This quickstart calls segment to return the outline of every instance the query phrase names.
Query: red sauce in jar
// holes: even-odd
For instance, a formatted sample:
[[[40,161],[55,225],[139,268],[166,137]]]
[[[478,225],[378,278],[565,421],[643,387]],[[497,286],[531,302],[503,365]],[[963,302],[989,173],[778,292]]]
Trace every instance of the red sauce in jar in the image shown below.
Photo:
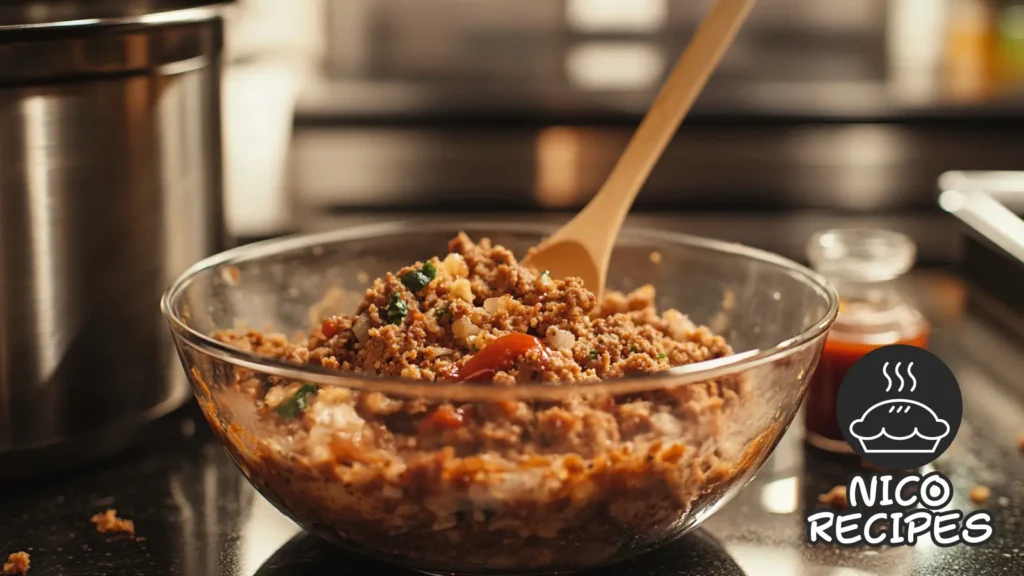
[[[840,297],[839,314],[827,338],[816,370],[811,376],[804,409],[807,442],[819,448],[835,452],[852,452],[838,424],[836,405],[841,384],[850,369],[861,357],[881,347],[902,343],[926,349],[929,332],[928,323],[912,302],[904,298],[895,281],[912,269],[916,250],[912,239],[895,231],[866,228],[842,228],[821,231],[813,236],[808,244],[808,257],[815,269],[835,284]]]
[[[833,333],[827,339],[816,370],[812,376],[806,398],[805,413],[805,424],[809,442],[821,448],[836,451],[850,451],[838,424],[836,407],[840,386],[848,371],[861,357],[878,348],[889,345],[900,344],[912,345],[921,348],[927,348],[929,332],[927,326],[923,325],[917,335],[884,343],[865,343],[846,340],[840,335]]]

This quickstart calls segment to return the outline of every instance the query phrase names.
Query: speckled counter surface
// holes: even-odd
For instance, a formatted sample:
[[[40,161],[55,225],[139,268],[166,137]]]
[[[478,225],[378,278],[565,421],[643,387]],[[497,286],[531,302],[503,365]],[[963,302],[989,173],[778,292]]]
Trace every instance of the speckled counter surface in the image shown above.
[[[0,499],[0,554],[26,550],[32,555],[31,576],[135,575],[240,576],[293,576],[339,574],[413,575],[351,555],[304,534],[252,489],[207,429],[195,407],[190,406],[153,427],[135,451],[88,469],[41,481],[6,486]],[[818,495],[860,471],[857,465],[805,448],[798,420],[753,483],[694,533],[646,557],[594,573],[602,575],[801,576],[1024,575],[1024,456],[1017,447],[1024,422],[1024,347],[969,315],[936,329],[932,349],[949,364],[959,378],[965,401],[965,418],[955,444],[934,466],[952,479],[956,490],[952,507],[971,510],[966,494],[974,484],[986,484],[993,492],[986,506],[993,514],[994,537],[982,546],[941,548],[924,541],[912,548],[843,548],[806,545],[803,517],[816,506]],[[135,521],[140,541],[97,534],[89,520],[91,515],[111,507]]]

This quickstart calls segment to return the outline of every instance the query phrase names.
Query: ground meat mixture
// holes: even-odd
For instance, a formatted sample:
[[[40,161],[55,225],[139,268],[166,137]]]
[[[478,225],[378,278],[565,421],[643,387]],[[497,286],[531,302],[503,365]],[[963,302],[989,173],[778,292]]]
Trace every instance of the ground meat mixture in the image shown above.
[[[118,517],[115,509],[109,509],[104,512],[95,514],[90,521],[95,525],[97,532],[105,534],[116,533],[124,533],[134,537],[135,530],[133,521]]]
[[[694,506],[715,500],[732,477],[746,473],[766,456],[776,429],[753,438],[744,422],[752,404],[747,382],[739,376],[648,392],[611,395],[581,384],[649,373],[732,354],[726,341],[675,310],[655,311],[655,290],[647,285],[628,295],[611,292],[601,304],[577,277],[561,280],[519,264],[508,249],[461,234],[450,243],[448,256],[414,264],[373,281],[354,315],[328,317],[299,341],[260,332],[223,331],[213,336],[237,348],[292,362],[351,372],[437,383],[463,382],[500,388],[529,383],[580,390],[560,399],[457,402],[290,381],[241,369],[208,377],[193,369],[201,405],[245,472],[273,500],[312,530],[346,545],[439,571],[554,570],[605,563],[646,549],[689,528]]]
[[[26,574],[29,570],[30,566],[30,557],[28,553],[20,551],[9,555],[7,561],[3,564],[1,574],[5,576],[13,576]]]

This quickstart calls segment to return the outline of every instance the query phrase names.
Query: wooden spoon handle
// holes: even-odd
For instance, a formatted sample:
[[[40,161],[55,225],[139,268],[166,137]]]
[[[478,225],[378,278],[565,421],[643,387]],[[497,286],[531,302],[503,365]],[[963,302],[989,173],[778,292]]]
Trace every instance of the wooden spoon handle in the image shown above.
[[[628,212],[637,194],[718,64],[745,20],[756,0],[718,0],[706,15],[660,90],[654,102],[600,191],[581,213],[598,211],[610,221],[607,229],[617,231]]]

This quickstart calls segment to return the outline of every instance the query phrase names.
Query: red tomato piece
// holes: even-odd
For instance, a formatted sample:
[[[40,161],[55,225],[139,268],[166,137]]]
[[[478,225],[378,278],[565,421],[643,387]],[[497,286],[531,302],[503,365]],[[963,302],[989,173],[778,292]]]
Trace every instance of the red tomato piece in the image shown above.
[[[336,335],[338,331],[338,325],[336,317],[329,317],[322,322],[321,330],[325,338],[329,339]]]
[[[443,405],[429,415],[423,423],[423,427],[426,431],[433,430],[455,430],[464,426],[465,416],[461,410],[447,405]]]
[[[534,336],[522,333],[511,333],[498,338],[471,357],[465,364],[456,367],[452,374],[452,378],[456,381],[478,381],[490,379],[498,371],[506,368],[518,358],[533,350],[538,350],[543,358],[548,358],[548,349],[540,339]]]

